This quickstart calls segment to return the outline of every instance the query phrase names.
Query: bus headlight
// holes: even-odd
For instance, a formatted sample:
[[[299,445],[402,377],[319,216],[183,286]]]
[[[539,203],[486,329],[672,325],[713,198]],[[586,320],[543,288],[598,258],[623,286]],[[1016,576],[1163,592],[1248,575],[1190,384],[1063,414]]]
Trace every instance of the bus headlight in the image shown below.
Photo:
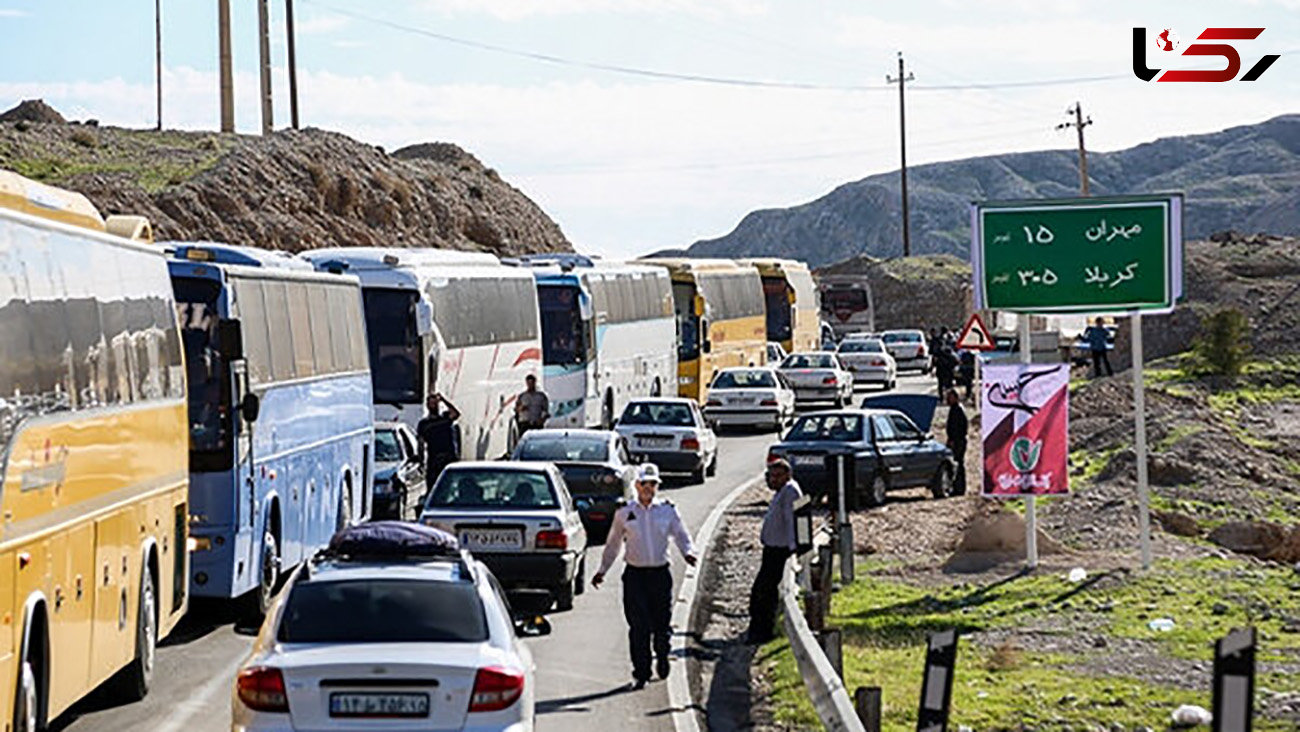
[[[678,383],[684,385],[694,384],[696,381],[696,377],[690,376],[679,376]]]
[[[200,551],[206,551],[211,549],[211,540],[207,537],[196,537],[192,536],[187,538],[187,548],[188,552],[192,553]]]

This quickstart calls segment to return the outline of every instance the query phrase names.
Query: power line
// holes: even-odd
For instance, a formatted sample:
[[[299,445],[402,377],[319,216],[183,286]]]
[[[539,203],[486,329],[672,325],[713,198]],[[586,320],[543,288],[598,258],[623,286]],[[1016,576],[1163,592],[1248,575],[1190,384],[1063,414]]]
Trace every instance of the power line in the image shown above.
[[[494,44],[450,35],[369,15],[315,0],[303,0],[308,4],[361,21],[403,32],[475,49],[551,64],[652,79],[704,83],[737,87],[822,91],[889,91],[892,85],[851,85],[755,79],[675,72],[590,61]],[[949,85],[913,86],[915,90],[932,91],[949,91],[975,89],[1025,88],[1099,82],[1128,78],[1127,74],[1098,76]]]

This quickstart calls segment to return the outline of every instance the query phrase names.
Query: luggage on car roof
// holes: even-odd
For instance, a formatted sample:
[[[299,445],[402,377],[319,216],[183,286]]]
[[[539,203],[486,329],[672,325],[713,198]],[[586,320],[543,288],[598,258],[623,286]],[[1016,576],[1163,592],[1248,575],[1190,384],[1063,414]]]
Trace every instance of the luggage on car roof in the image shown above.
[[[330,539],[329,552],[337,554],[355,556],[437,556],[456,555],[459,551],[459,539],[445,531],[420,524],[397,521],[378,521],[353,526],[340,530]]]

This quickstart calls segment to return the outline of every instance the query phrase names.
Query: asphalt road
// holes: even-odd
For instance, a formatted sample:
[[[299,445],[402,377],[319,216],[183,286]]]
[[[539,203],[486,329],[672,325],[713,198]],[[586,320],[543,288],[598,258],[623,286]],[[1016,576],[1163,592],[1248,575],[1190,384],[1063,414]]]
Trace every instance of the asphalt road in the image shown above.
[[[551,636],[530,641],[537,664],[537,729],[541,732],[581,732],[585,730],[662,730],[672,728],[666,684],[656,681],[637,693],[629,691],[630,667],[621,601],[621,560],[611,571],[604,586],[578,597],[574,611],[551,614],[554,631]],[[159,649],[153,690],[143,702],[122,705],[102,689],[94,692],[54,723],[53,729],[74,732],[216,732],[230,729],[230,688],[235,674],[253,640],[236,632],[236,618],[220,607],[197,606]],[[692,536],[714,505],[734,487],[759,475],[774,435],[768,434],[723,435],[717,476],[698,486],[685,486],[669,480],[662,493],[678,506]],[[899,392],[934,392],[933,378],[899,377]],[[600,546],[591,548],[586,562],[589,577],[599,565]],[[673,573],[679,582],[684,565],[673,549]],[[674,661],[673,673],[685,673],[679,661]]]

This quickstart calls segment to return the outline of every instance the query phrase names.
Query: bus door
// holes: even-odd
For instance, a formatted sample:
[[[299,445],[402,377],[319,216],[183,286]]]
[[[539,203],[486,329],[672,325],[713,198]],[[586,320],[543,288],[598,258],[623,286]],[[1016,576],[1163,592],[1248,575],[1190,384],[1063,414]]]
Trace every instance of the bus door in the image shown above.
[[[255,570],[262,538],[256,533],[258,511],[254,451],[254,426],[260,406],[259,398],[250,391],[247,364],[242,351],[242,335],[238,321],[222,321],[221,348],[230,365],[231,403],[236,414],[234,420],[236,427],[234,467],[231,472],[235,490],[234,515],[236,534],[248,532],[250,539],[245,548],[242,564],[250,574]]]

